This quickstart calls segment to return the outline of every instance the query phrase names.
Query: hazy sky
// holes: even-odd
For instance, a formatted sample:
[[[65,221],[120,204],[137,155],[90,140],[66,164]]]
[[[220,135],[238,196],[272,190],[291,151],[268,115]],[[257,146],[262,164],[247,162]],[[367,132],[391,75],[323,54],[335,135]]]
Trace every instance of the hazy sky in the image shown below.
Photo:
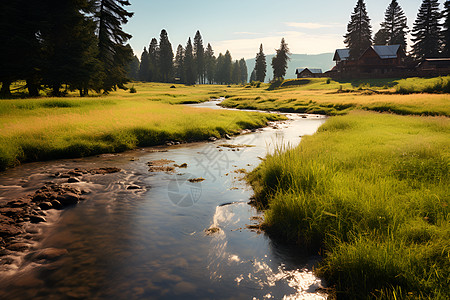
[[[136,13],[124,28],[133,35],[130,43],[139,58],[144,46],[148,46],[152,36],[158,39],[161,29],[166,29],[175,52],[178,44],[186,45],[188,37],[193,38],[197,30],[200,30],[204,44],[211,43],[216,55],[220,52],[224,53],[227,49],[231,52],[233,59],[248,58],[254,58],[262,42],[265,54],[272,54],[279,45],[282,37],[284,37],[292,53],[301,54],[314,54],[332,52],[337,48],[344,47],[343,36],[346,32],[346,26],[358,0],[286,0],[282,1],[270,0],[231,0],[225,1],[209,0],[165,0],[161,1],[141,0],[130,0],[131,4],[127,9]],[[391,0],[366,0],[367,10],[372,23],[372,27],[374,34],[379,28],[379,23],[383,21],[385,11]],[[398,0],[408,19],[408,24],[411,30],[422,0]],[[442,10],[444,0],[440,0]]]

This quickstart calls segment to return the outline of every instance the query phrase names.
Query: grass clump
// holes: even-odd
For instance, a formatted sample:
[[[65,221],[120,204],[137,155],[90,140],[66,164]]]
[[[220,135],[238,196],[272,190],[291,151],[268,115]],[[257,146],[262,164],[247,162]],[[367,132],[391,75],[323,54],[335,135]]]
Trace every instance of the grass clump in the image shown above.
[[[447,299],[450,295],[450,219],[449,173],[450,123],[446,117],[422,117],[402,116],[355,111],[345,116],[333,117],[323,125],[315,135],[306,137],[297,148],[281,148],[270,156],[248,177],[254,188],[256,201],[266,209],[264,225],[269,233],[278,238],[307,247],[313,251],[321,250],[325,257],[316,271],[334,287],[338,298]]]

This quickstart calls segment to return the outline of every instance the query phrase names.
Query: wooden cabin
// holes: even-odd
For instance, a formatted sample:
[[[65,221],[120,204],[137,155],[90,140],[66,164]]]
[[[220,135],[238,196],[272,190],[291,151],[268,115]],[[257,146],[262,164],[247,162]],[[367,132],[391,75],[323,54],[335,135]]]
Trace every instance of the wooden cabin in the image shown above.
[[[314,68],[297,68],[296,71],[297,78],[318,78],[322,77],[323,74],[322,69]]]
[[[404,72],[406,63],[405,64],[406,53],[401,45],[374,45],[376,46],[371,46],[357,59],[350,59],[349,54],[349,49],[340,49],[336,50],[333,60],[337,63],[333,73],[340,77],[357,78],[369,78],[392,77]]]

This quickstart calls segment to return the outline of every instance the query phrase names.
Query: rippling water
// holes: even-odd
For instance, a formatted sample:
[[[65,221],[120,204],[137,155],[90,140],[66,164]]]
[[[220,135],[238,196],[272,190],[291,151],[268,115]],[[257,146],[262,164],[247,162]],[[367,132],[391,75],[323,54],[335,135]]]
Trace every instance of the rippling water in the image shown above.
[[[257,224],[263,215],[247,204],[252,194],[251,188],[243,181],[242,169],[252,170],[275,144],[286,143],[297,145],[301,136],[314,133],[324,121],[324,117],[290,115],[292,120],[279,125],[236,137],[230,140],[141,149],[120,154],[71,160],[64,160],[27,164],[0,174],[0,201],[31,193],[50,180],[62,182],[68,179],[54,179],[50,175],[79,167],[85,168],[116,167],[123,169],[118,173],[103,175],[85,175],[80,183],[71,184],[89,192],[78,206],[48,215],[49,222],[36,226],[41,239],[32,245],[33,249],[55,248],[68,250],[68,254],[52,264],[31,263],[19,257],[0,273],[1,281],[0,299],[13,299],[191,299],[325,299],[324,295],[317,291],[323,284],[310,270],[318,258],[301,255],[297,250],[276,243],[263,233],[248,229],[248,225]],[[179,165],[186,163],[188,168],[176,168],[174,173],[149,172],[147,162],[161,159],[168,159]],[[235,149],[218,146],[225,143],[252,145]],[[202,182],[190,182],[189,179],[204,177]],[[128,189],[136,185],[138,189]]]

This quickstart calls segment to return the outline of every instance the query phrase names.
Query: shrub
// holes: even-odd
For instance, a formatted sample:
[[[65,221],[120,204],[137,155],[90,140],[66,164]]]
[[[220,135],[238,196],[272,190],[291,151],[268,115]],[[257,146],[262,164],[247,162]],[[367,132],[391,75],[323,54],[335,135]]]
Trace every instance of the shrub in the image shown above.
[[[137,93],[137,91],[135,87],[133,85],[130,89],[130,93]]]

